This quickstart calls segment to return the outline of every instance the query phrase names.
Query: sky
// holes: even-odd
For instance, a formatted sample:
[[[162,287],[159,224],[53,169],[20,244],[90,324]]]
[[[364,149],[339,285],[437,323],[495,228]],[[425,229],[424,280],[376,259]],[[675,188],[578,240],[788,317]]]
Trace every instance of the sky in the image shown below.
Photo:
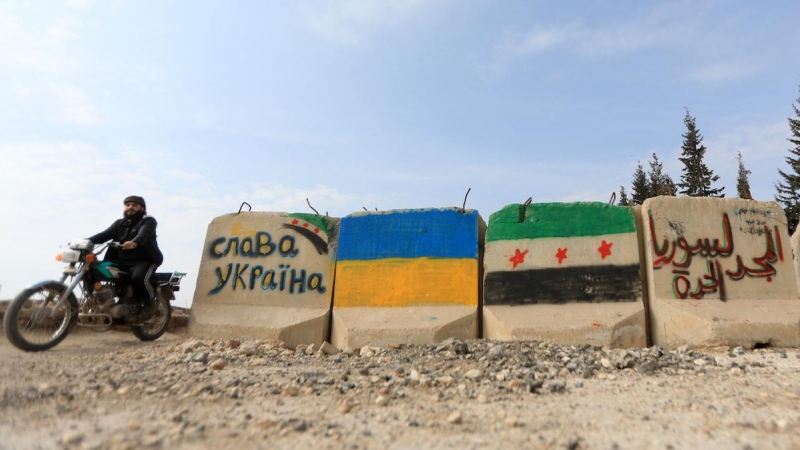
[[[175,305],[190,306],[208,224],[218,216],[243,210],[314,213],[340,217],[359,211],[463,206],[478,210],[484,220],[508,203],[606,201],[623,185],[628,190],[638,161],[646,165],[655,152],[674,181],[683,173],[679,160],[686,109],[695,118],[707,149],[705,161],[729,196],[736,196],[737,153],[741,152],[756,200],[772,201],[790,147],[788,120],[800,95],[799,1],[695,1],[645,2],[638,0],[562,2],[532,0],[274,1],[53,0],[46,2],[3,0],[0,9],[0,299],[8,299],[36,281],[59,278],[62,265],[53,258],[69,241],[99,232],[122,215],[122,198],[132,194],[143,196],[158,224],[158,239],[166,260],[159,270],[189,272]]]

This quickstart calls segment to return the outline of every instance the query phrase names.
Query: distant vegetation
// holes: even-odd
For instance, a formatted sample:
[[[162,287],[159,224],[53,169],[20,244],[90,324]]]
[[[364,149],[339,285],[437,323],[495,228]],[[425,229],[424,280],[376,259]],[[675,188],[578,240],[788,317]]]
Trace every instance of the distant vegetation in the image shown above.
[[[624,186],[620,186],[618,205],[623,206],[641,205],[647,198],[663,195],[675,196],[679,194],[694,197],[724,197],[724,187],[714,187],[720,178],[705,163],[704,159],[707,149],[703,143],[703,139],[695,119],[687,108],[684,120],[686,130],[683,134],[682,153],[679,159],[683,164],[682,174],[679,182],[675,184],[671,178],[663,169],[663,164],[654,152],[649,163],[649,172],[645,172],[643,164],[639,161],[633,175],[629,192]],[[800,219],[800,96],[792,106],[796,116],[788,118],[791,136],[787,139],[793,146],[788,149],[789,155],[785,159],[789,168],[785,170],[777,169],[781,179],[775,184],[776,192],[775,199],[783,208],[787,217],[790,235],[794,233]],[[740,151],[737,155],[738,164],[737,183],[737,197],[751,199],[749,177],[751,172],[746,168]]]

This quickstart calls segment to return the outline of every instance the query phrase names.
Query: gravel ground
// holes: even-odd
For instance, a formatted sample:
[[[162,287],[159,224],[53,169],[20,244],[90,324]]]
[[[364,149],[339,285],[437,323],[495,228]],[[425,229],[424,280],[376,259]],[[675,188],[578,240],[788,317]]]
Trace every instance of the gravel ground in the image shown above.
[[[329,347],[287,349],[278,341],[196,340],[181,334],[168,334],[152,344],[139,342],[128,332],[95,333],[78,330],[56,349],[38,354],[21,353],[2,338],[0,351],[0,449],[78,448],[82,449],[309,448],[450,448],[667,449],[741,449],[800,448],[800,352],[796,349],[705,349],[704,353],[685,347],[670,352],[658,348],[614,350],[590,346],[561,346],[535,342],[448,341],[439,345],[363,349],[341,353]]]

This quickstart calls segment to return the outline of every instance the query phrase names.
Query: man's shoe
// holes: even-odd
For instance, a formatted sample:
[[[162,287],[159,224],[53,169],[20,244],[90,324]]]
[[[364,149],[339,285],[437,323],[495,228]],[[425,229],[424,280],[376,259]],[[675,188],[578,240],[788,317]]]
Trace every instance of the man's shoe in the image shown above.
[[[153,316],[157,309],[156,305],[154,300],[148,300],[144,302],[143,310],[141,314],[144,321],[150,320]]]
[[[148,299],[141,300],[135,300],[134,304],[128,306],[128,313],[126,316],[126,320],[130,323],[134,323],[139,324],[147,321],[151,319],[156,311],[156,305],[154,300]]]
[[[136,324],[141,323],[147,319],[143,319],[144,306],[141,304],[131,304],[127,306],[127,310],[125,318],[128,323],[132,323]]]

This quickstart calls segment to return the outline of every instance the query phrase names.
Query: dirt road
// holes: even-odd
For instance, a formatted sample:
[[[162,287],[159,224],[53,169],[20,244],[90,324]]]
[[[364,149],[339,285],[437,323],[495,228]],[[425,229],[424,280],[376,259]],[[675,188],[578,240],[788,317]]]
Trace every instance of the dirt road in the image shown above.
[[[195,340],[171,333],[154,343],[140,343],[128,332],[95,333],[81,331],[70,336],[62,345],[46,353],[26,354],[0,339],[0,449],[78,448],[91,449],[189,448],[450,448],[685,449],[800,449],[800,353],[795,349],[719,349],[701,354],[686,348],[670,352],[652,349],[621,351],[586,346],[574,347],[547,345],[534,342],[452,341],[437,345],[384,349],[366,348],[353,352],[328,354],[314,348],[286,349],[276,342]]]

